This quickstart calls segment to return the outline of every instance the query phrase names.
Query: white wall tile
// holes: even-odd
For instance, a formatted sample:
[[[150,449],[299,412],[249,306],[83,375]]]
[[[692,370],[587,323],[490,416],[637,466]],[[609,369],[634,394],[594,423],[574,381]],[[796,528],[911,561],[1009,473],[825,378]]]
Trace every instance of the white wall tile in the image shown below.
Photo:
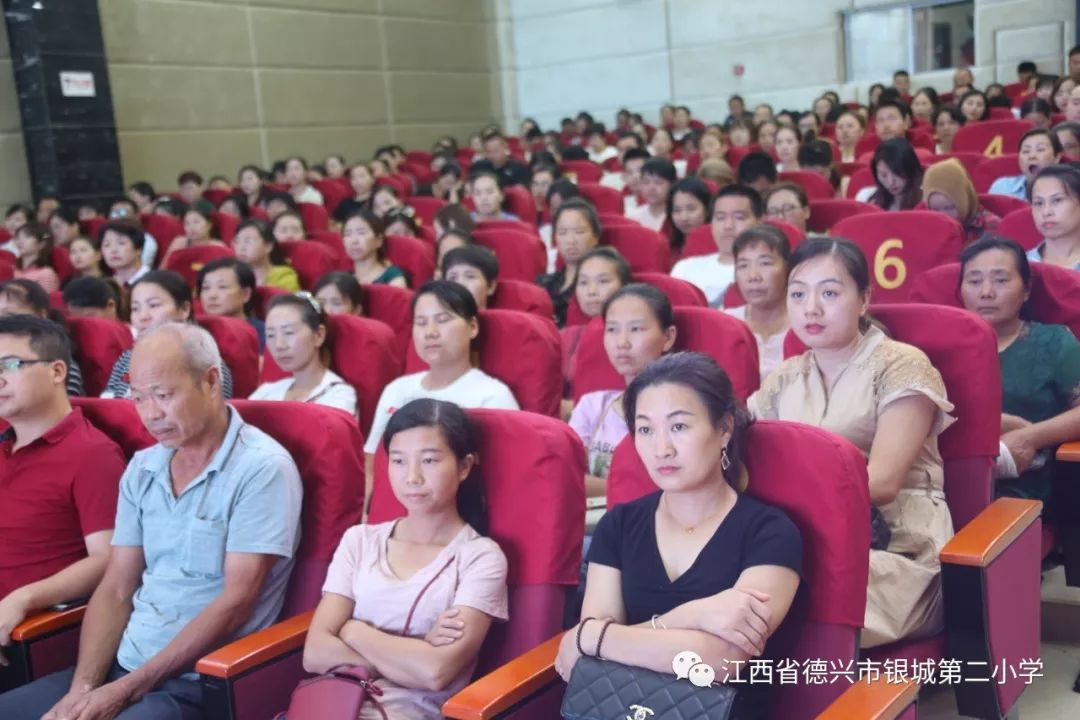
[[[579,60],[660,51],[666,48],[664,5],[663,0],[650,0],[646,2],[624,3],[615,8],[603,7],[532,18],[515,19],[513,29],[516,65],[519,69],[553,65]]]

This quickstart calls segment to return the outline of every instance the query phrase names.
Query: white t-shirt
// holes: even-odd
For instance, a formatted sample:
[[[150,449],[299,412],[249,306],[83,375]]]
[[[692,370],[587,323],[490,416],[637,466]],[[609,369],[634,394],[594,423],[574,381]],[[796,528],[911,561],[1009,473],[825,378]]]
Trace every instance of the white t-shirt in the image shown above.
[[[343,410],[353,416],[357,416],[357,395],[355,389],[342,378],[332,371],[327,369],[321,381],[303,401],[318,404]],[[294,380],[291,376],[274,382],[263,383],[249,396],[249,400],[283,401]]]
[[[319,205],[323,205],[324,201],[322,193],[312,186],[306,185],[304,189],[299,193],[294,195],[294,199],[299,203],[310,203]]]
[[[710,306],[716,308],[722,305],[724,294],[734,280],[735,272],[735,264],[723,264],[719,262],[719,252],[708,255],[685,258],[676,263],[671,272],[671,276],[692,283],[703,291]]]
[[[364,451],[368,454],[375,453],[390,417],[399,408],[416,399],[427,398],[452,402],[463,408],[490,408],[516,410],[520,408],[510,389],[503,383],[478,369],[472,368],[447,387],[437,390],[428,390],[422,386],[421,381],[427,375],[426,371],[403,376],[387,385],[379,400],[371,430],[365,442]]]
[[[628,217],[646,227],[659,232],[662,227],[666,217],[664,212],[654,215],[647,204],[643,204],[623,213]]]
[[[618,157],[618,148],[609,145],[599,152],[594,151],[591,147],[588,149],[589,158],[593,163],[602,164],[607,160],[611,158]]]

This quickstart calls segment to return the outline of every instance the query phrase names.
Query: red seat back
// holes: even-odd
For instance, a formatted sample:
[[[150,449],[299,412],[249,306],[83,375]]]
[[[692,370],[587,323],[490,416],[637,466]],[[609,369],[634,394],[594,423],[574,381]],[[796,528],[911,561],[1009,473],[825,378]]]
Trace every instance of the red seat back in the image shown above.
[[[331,369],[356,389],[360,430],[365,436],[370,430],[379,397],[387,384],[400,375],[401,361],[395,350],[395,338],[392,329],[384,323],[374,319],[338,314],[329,317],[329,331],[333,346],[332,350]],[[275,362],[271,353],[265,352],[263,359],[263,365],[260,380],[264,382],[271,382],[289,376]]]
[[[1031,122],[1014,119],[1003,119],[969,123],[959,128],[953,140],[952,148],[953,152],[975,152],[991,157],[1016,152],[1022,135],[1035,126]]]
[[[322,230],[327,230],[329,226],[329,217],[326,208],[322,205],[311,203],[302,202],[298,204],[298,209],[302,219],[304,227],[307,232]]]
[[[415,210],[417,218],[423,221],[424,225],[429,226],[433,226],[435,216],[440,209],[447,205],[446,201],[433,197],[415,196],[409,198],[408,205]]]
[[[323,204],[327,213],[333,213],[341,202],[350,195],[350,188],[342,183],[335,180],[318,180],[311,183],[320,193],[323,197]]]
[[[519,232],[539,237],[535,225],[524,220],[482,220],[477,223],[473,233],[477,231],[498,230],[507,230]],[[465,205],[471,208],[471,199],[467,199]]]
[[[601,185],[594,182],[587,182],[579,181],[578,188],[584,198],[594,206],[598,213],[612,213],[622,216],[624,209],[624,202],[622,193],[614,188]]]
[[[259,351],[258,334],[248,321],[237,318],[199,314],[195,320],[214,337],[224,362],[230,369],[233,381],[233,398],[245,398],[251,394],[259,384]]]
[[[510,279],[504,279],[500,278],[495,292],[488,302],[489,309],[510,310],[532,313],[541,317],[549,319],[553,318],[554,312],[553,305],[550,295],[542,288],[530,282]]]
[[[936,155],[931,160],[931,164],[949,159],[957,159],[964,167],[969,177],[974,177],[975,169],[987,158],[980,153],[970,152],[952,152]]]
[[[1030,250],[1036,247],[1044,240],[1034,221],[1033,213],[1030,208],[1013,211],[1002,217],[998,227],[997,234],[1015,240],[1026,250]]]
[[[370,284],[362,286],[364,315],[389,325],[395,336],[395,352],[400,364],[404,364],[404,359],[412,337],[412,301],[414,294],[412,290],[381,284]]]
[[[241,219],[235,216],[219,212],[215,212],[211,215],[217,238],[231,246]]]
[[[231,257],[235,255],[230,248],[216,244],[183,248],[172,253],[163,268],[167,270],[171,270],[181,275],[189,286],[195,287],[199,271],[209,262],[220,257]]]
[[[211,189],[203,190],[202,196],[216,208],[219,207],[226,198],[233,194],[234,191],[222,189]]]
[[[711,356],[730,376],[737,396],[744,400],[757,389],[760,383],[758,354],[756,340],[746,324],[736,318],[714,309],[698,307],[675,307],[677,334],[674,351],[688,350],[702,352]],[[575,401],[588,391],[625,388],[625,380],[611,364],[603,345],[603,318],[595,318],[586,326],[578,345],[573,378],[573,394]]]
[[[712,254],[717,252],[717,246],[712,234],[711,223],[706,223],[693,230],[687,235],[682,254],[683,258]]]
[[[663,273],[642,272],[634,274],[634,281],[651,285],[662,291],[668,298],[673,307],[707,307],[707,301],[701,289],[691,283]]]
[[[297,273],[302,288],[311,289],[324,274],[338,269],[341,263],[327,244],[314,241],[298,241],[278,244],[288,262]]]
[[[84,415],[90,423],[119,445],[126,458],[130,459],[136,452],[154,445],[156,441],[146,429],[139,416],[133,402],[125,399],[107,399],[80,397],[71,397],[72,406],[81,409]]]
[[[52,253],[52,259],[53,267],[56,272],[61,285],[68,279],[76,275],[76,271],[70,260],[68,248],[65,246],[54,246]]]
[[[98,216],[79,222],[81,232],[87,237],[96,238],[102,226],[109,222],[109,218]]]
[[[547,252],[541,240],[534,234],[512,230],[488,228],[485,222],[476,228],[472,234],[477,243],[493,251],[499,261],[499,278],[526,282],[532,282],[547,269]]]
[[[493,624],[484,644],[475,675],[481,675],[543,642],[561,630],[567,588],[578,584],[583,536],[585,453],[579,437],[565,424],[556,419],[528,413],[499,410],[477,409],[468,411],[479,431],[480,459],[476,469],[484,489],[488,513],[488,536],[499,544],[508,561],[509,623]],[[374,462],[374,480],[368,523],[386,522],[404,515],[404,509],[393,495],[387,475],[387,456],[380,443]],[[523,468],[528,468],[529,482],[521,482]]]
[[[855,170],[851,176],[846,193],[846,197],[853,200],[861,189],[875,185],[874,175],[869,167],[863,166]]]
[[[1030,211],[1030,206],[1024,201],[1012,196],[986,193],[979,193],[978,197],[980,205],[987,210],[1000,218],[1014,211],[1021,210],[1026,210]]]
[[[810,216],[807,224],[810,231],[819,233],[828,234],[833,226],[841,220],[854,215],[884,212],[875,205],[848,199],[823,199],[810,201]]]
[[[601,242],[613,247],[626,259],[634,273],[641,272],[668,273],[672,265],[670,245],[666,237],[657,232],[643,226],[634,227],[626,226],[611,226],[602,231]]]
[[[184,234],[183,226],[180,220],[170,216],[155,213],[140,217],[145,230],[154,237],[159,247],[159,252],[156,260],[158,264],[163,257],[165,250],[174,239]]]
[[[480,312],[480,332],[473,346],[479,357],[479,368],[508,386],[522,410],[558,418],[562,394],[561,353],[558,332],[552,320],[529,313],[507,310],[490,309]],[[426,370],[428,366],[417,354],[411,343],[407,352],[405,373],[414,373]]]
[[[387,236],[385,239],[387,260],[405,272],[411,288],[417,288],[433,278],[435,269],[435,258],[432,246],[424,241],[416,238],[403,236]]]
[[[896,212],[856,215],[840,221],[832,229],[832,236],[850,239],[863,251],[871,270],[872,299],[876,302],[902,302],[907,299],[911,282],[916,275],[938,265],[954,261],[965,243],[964,231],[958,222],[940,213],[914,210]]]
[[[789,171],[779,173],[779,181],[784,182],[793,182],[804,190],[811,201],[815,200],[830,199],[835,197],[836,191],[830,182],[818,173],[807,171]]]
[[[537,217],[537,209],[535,201],[527,188],[517,185],[511,185],[503,188],[505,199],[504,203],[506,211],[518,217],[525,224],[534,229]]]
[[[588,160],[567,160],[559,164],[563,174],[568,176],[579,184],[586,183],[597,183],[603,178],[603,169],[597,164]]]
[[[289,294],[288,292],[280,288],[272,286],[258,286],[256,289],[252,299],[254,316],[264,321],[268,310],[269,304],[275,296]]]
[[[319,231],[312,231],[307,233],[308,240],[324,245],[329,249],[337,264],[339,269],[345,269],[351,271],[353,267],[353,263],[346,255],[341,234],[337,232],[329,230],[323,230]]]
[[[122,353],[133,346],[133,337],[127,326],[120,322],[113,320],[85,317],[70,317],[68,323],[76,359],[80,367],[85,395],[98,397],[106,388],[112,368]]]
[[[409,179],[401,175],[396,174],[379,177],[375,181],[376,185],[388,185],[394,188],[398,193],[400,198],[404,199],[412,194],[412,185]]]
[[[1019,155],[1013,151],[993,157],[985,157],[976,168],[972,178],[973,183],[978,193],[988,193],[990,188],[994,181],[1001,177],[1015,176],[1020,174]]]
[[[816,427],[794,423],[757,421],[749,429],[744,455],[749,481],[746,494],[782,510],[800,530],[803,546],[803,585],[789,614],[770,643],[770,655],[777,660],[788,658],[800,663],[819,660],[844,667],[857,660],[858,634],[864,620],[869,558],[869,482],[865,459],[856,447],[843,438]],[[799,673],[794,682],[774,684],[770,689],[770,718],[813,718],[848,687],[847,683],[817,685]],[[657,491],[636,451],[631,434],[620,443],[614,454],[608,480],[608,507]],[[792,467],[800,468],[798,482],[792,482]]]

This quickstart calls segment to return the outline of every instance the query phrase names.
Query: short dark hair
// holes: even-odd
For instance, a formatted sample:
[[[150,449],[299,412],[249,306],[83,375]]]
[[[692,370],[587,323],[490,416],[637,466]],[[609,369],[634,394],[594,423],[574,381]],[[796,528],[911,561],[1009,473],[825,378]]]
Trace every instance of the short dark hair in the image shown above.
[[[662,179],[670,183],[675,183],[678,179],[678,175],[675,167],[672,161],[664,158],[654,158],[647,161],[643,166],[641,170],[642,175],[651,175]]]
[[[1069,50],[1068,57],[1070,58],[1075,55],[1080,54],[1080,45],[1075,45]]]
[[[809,204],[809,198],[804,188],[796,183],[790,182],[783,182],[772,186],[765,194],[762,199],[763,203],[767,205],[768,199],[774,194],[778,192],[787,191],[793,193],[797,198],[801,207],[806,208]]]
[[[189,170],[181,173],[178,177],[177,182],[178,186],[181,186],[187,183],[195,183],[201,186],[204,182],[203,177],[195,171]]]
[[[499,269],[499,263],[495,253],[488,248],[477,244],[468,243],[463,246],[451,250],[444,255],[441,266],[441,271],[444,278],[452,267],[460,265],[467,265],[478,269],[484,276],[489,285],[498,279]]]
[[[332,285],[338,290],[341,295],[348,298],[356,308],[363,312],[364,300],[363,288],[353,273],[341,271],[332,271],[323,275],[315,284],[312,290],[312,295],[317,295],[323,288]]]
[[[1020,62],[1017,67],[1017,73],[1037,73],[1037,66],[1034,62],[1029,60],[1025,60]]]
[[[51,320],[33,315],[22,314],[0,317],[0,335],[9,335],[28,338],[31,351],[37,355],[38,359],[50,362],[62,360],[69,369],[72,364],[71,355],[71,342],[65,329],[59,324]]]
[[[1063,121],[1053,126],[1052,130],[1056,134],[1064,131],[1071,133],[1076,141],[1080,144],[1080,122],[1068,121]]]
[[[879,112],[885,108],[896,108],[904,119],[910,120],[912,116],[910,106],[906,103],[899,99],[885,99],[876,104],[875,113]]]
[[[260,219],[250,218],[242,221],[236,228],[235,235],[246,229],[251,228],[258,234],[263,243],[270,246],[268,258],[271,265],[279,266],[288,264],[285,254],[267,222]],[[279,218],[291,213],[284,213],[277,218]]]
[[[1026,139],[1040,135],[1045,135],[1049,140],[1055,154],[1061,154],[1063,150],[1060,140],[1057,135],[1052,129],[1040,128],[1032,128],[1024,133],[1020,139],[1017,146],[1018,150]]]
[[[252,295],[243,307],[245,315],[249,316],[253,313],[254,293],[257,283],[253,270],[246,264],[234,257],[217,257],[208,263],[197,273],[196,291],[201,292],[203,283],[207,275],[222,269],[229,269],[233,270],[239,285],[242,289],[248,289],[252,290]]]
[[[599,134],[606,137],[607,131],[604,123],[594,122],[587,129],[586,135],[590,136]]]
[[[710,204],[711,192],[708,186],[699,178],[691,176],[680,179],[671,186],[668,193],[666,203],[666,214],[669,225],[669,241],[673,249],[680,249],[684,246],[686,239],[685,234],[677,228],[672,220],[674,205],[674,200],[676,193],[683,193],[695,197],[701,204],[706,214]]]
[[[131,285],[132,293],[135,287],[144,284],[153,284],[165,291],[172,299],[178,309],[187,304],[193,313],[193,298],[191,288],[180,274],[169,270],[155,270],[145,274]]]
[[[580,269],[586,261],[596,258],[601,258],[613,264],[620,283],[620,287],[628,285],[633,281],[631,268],[628,262],[625,258],[618,250],[611,246],[601,245],[594,248],[586,253],[579,259],[577,267]]]
[[[445,229],[453,228],[462,230],[467,233],[472,231],[475,226],[475,222],[471,217],[469,212],[462,204],[454,203],[441,207],[435,214],[434,219]]]
[[[411,314],[415,314],[416,307],[419,300],[423,295],[432,294],[444,309],[466,320],[471,320],[477,318],[479,312],[474,298],[468,289],[458,283],[445,280],[431,280],[420,287],[413,297],[411,305]]]
[[[605,302],[600,316],[605,318],[613,302],[625,297],[636,297],[647,304],[659,326],[665,330],[675,325],[675,316],[670,300],[666,294],[658,288],[645,283],[627,283],[608,298]]]
[[[1020,106],[1019,111],[1021,118],[1031,113],[1036,112],[1044,114],[1048,118],[1052,115],[1052,110],[1049,102],[1037,97],[1033,97],[1024,101]]]
[[[130,185],[129,189],[139,194],[152,199],[156,196],[155,189],[149,182],[143,181],[139,181]]]
[[[1064,164],[1050,165],[1041,169],[1027,188],[1027,200],[1031,202],[1034,185],[1043,178],[1051,178],[1059,180],[1062,184],[1066,192],[1071,198],[1080,200],[1080,170],[1072,163]]]
[[[894,80],[898,77],[910,77],[908,72],[902,69],[894,72],[893,75]]]
[[[771,182],[776,182],[778,174],[774,161],[767,153],[760,151],[753,151],[748,153],[739,161],[736,174],[739,182],[743,184],[748,184],[764,178]]]
[[[948,114],[952,120],[962,126],[966,124],[967,118],[957,107],[949,105],[940,107],[934,112],[933,119],[935,126],[942,113]]]
[[[963,248],[959,256],[960,263],[959,282],[962,287],[964,271],[967,264],[977,256],[987,251],[994,250],[1003,250],[1013,255],[1018,273],[1021,278],[1025,289],[1030,288],[1031,284],[1031,268],[1024,249],[1015,240],[996,235],[987,234],[975,242]],[[1024,316],[1027,306],[1026,301],[1021,309],[1021,316]]]
[[[332,341],[329,324],[326,313],[312,295],[280,294],[272,298],[267,307],[267,313],[278,307],[288,306],[299,310],[301,321],[309,327],[312,331],[317,332],[320,326],[325,327],[327,331],[325,339],[319,353],[323,364],[329,366],[332,352]]]
[[[99,247],[102,243],[106,232],[113,232],[129,239],[136,250],[142,251],[145,243],[145,232],[134,221],[118,219],[107,222],[100,227],[97,234],[97,240]]]
[[[110,301],[119,306],[119,299],[111,285],[101,278],[89,276],[71,278],[71,280],[63,287],[63,298],[66,305],[70,307],[106,309]]]
[[[751,211],[755,218],[760,219],[764,214],[764,202],[760,194],[751,187],[741,183],[734,183],[725,186],[719,190],[712,200],[709,207],[709,214],[711,218],[714,211],[717,201],[724,197],[732,197],[736,196],[746,198],[749,202],[751,206]]]
[[[552,228],[557,227],[559,218],[567,211],[577,211],[583,213],[587,221],[597,240],[601,239],[602,227],[597,213],[593,205],[585,199],[581,197],[573,197],[561,203],[552,218]]]
[[[789,265],[789,276],[802,264],[817,257],[831,255],[837,258],[852,278],[860,295],[868,292],[870,287],[869,270],[866,258],[859,246],[847,239],[823,236],[810,236],[792,253]]]
[[[38,315],[48,315],[50,308],[50,295],[41,285],[34,281],[23,278],[18,278],[0,282],[0,295],[20,304],[27,305]]]
[[[359,207],[349,212],[342,220],[342,234],[344,234],[345,227],[351,220],[358,219],[362,221],[368,225],[374,235],[383,239],[377,250],[376,255],[377,259],[382,262],[386,261],[385,225],[384,220],[380,218],[368,207]]]
[[[289,210],[298,211],[298,206],[292,194],[286,191],[278,190],[271,190],[269,191],[264,191],[261,196],[259,201],[261,205],[268,206],[275,201],[279,201],[286,205]]]
[[[740,253],[747,248],[757,244],[763,244],[778,254],[787,266],[791,260],[791,248],[787,235],[775,225],[763,223],[746,229],[737,236],[733,245],[733,255],[736,259]],[[785,185],[782,189],[791,189]]]
[[[632,160],[639,159],[643,159],[647,161],[652,157],[650,153],[638,144],[640,146],[628,149],[624,152],[622,162],[624,166]]]

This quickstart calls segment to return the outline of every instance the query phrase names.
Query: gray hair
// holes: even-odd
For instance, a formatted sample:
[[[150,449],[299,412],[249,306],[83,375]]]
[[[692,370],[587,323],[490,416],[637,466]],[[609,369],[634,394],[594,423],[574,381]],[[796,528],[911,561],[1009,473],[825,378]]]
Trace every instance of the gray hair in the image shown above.
[[[222,371],[222,358],[216,342],[210,332],[198,325],[191,323],[168,322],[141,334],[136,342],[137,345],[158,334],[170,334],[179,339],[186,366],[195,377],[200,377],[211,367],[217,368],[220,379]]]

